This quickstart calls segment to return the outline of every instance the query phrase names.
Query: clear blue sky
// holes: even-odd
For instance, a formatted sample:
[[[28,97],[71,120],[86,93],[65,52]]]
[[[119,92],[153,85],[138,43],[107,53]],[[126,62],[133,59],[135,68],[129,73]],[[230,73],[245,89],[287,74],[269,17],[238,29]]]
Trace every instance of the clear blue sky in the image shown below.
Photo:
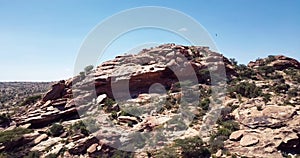
[[[148,6],[159,6],[171,8],[183,12],[197,20],[212,36],[220,52],[226,56],[236,58],[239,62],[245,64],[259,57],[264,57],[270,54],[283,54],[300,60],[300,1],[294,0],[232,0],[228,1],[222,0],[205,0],[207,1],[193,0],[186,1],[178,0],[114,0],[110,1],[96,0],[78,1],[80,0],[54,0],[50,1],[42,0],[28,0],[24,1],[18,0],[0,0],[0,81],[47,81],[63,79],[70,77],[73,73],[73,69],[77,54],[82,42],[91,29],[106,18],[123,10],[135,7]],[[127,50],[140,43],[135,43],[134,34],[125,38],[124,43],[120,42],[111,50],[120,53]],[[153,42],[180,42],[180,40],[169,38],[173,36],[163,36]],[[147,33],[141,32],[146,37]]]

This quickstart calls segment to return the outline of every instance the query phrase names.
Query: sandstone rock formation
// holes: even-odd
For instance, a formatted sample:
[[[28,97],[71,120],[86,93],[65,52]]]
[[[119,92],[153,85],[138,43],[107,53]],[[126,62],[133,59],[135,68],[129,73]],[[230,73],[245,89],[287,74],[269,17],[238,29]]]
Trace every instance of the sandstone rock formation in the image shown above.
[[[158,157],[168,153],[181,157],[185,154],[206,154],[224,158],[226,154],[239,157],[279,157],[300,154],[300,100],[299,91],[300,65],[297,60],[283,56],[272,56],[249,63],[247,68],[232,64],[228,59],[220,54],[210,51],[208,47],[192,46],[184,46],[172,44],[166,44],[150,49],[145,49],[138,54],[118,56],[114,59],[103,63],[84,76],[76,76],[68,80],[56,82],[40,101],[20,108],[7,120],[7,126],[3,126],[0,132],[8,135],[18,128],[27,129],[18,131],[17,136],[6,142],[0,142],[0,151],[4,153],[15,153],[14,157],[22,157],[37,152],[40,157],[54,156],[69,157],[117,157],[121,155],[125,157]],[[268,74],[261,72],[260,67],[269,66],[275,68]],[[201,136],[203,142],[196,142],[197,136]],[[196,143],[196,147],[182,151],[186,147],[190,147]],[[196,81],[185,80],[179,83],[181,78],[186,79],[196,79]],[[208,126],[212,127],[211,131],[203,130]],[[144,149],[155,149],[145,153]],[[120,144],[125,151],[119,151]],[[191,140],[185,144],[181,144],[186,140]],[[218,109],[211,113],[210,109]],[[52,134],[60,130],[58,135]],[[138,151],[133,154],[129,151]],[[228,87],[228,93],[224,90]],[[215,94],[211,91],[219,93]],[[208,153],[205,149],[209,149]]]

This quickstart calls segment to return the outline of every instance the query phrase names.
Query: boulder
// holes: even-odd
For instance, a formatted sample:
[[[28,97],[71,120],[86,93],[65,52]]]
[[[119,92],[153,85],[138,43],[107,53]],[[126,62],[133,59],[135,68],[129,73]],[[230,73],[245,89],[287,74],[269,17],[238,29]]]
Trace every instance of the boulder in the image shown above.
[[[107,96],[106,94],[102,94],[98,96],[96,100],[96,103],[99,104],[103,102],[105,98],[106,100]]]
[[[233,132],[230,136],[229,139],[233,141],[238,141],[243,137],[244,131],[237,131]]]
[[[47,139],[48,137],[48,135],[46,134],[42,134],[39,136],[35,139],[34,138],[33,144],[35,144],[35,145],[40,143],[42,141]]]
[[[240,145],[243,147],[247,147],[255,145],[260,142],[259,141],[259,140],[256,136],[252,135],[246,135],[243,137],[242,138],[240,142]]]
[[[97,150],[98,144],[99,143],[94,143],[96,144],[92,144],[87,150],[87,153],[93,153]]]
[[[74,142],[74,146],[73,146],[68,150],[70,154],[77,155],[84,153],[91,145],[99,142],[99,141],[96,137],[92,136],[89,136],[78,140]]]
[[[52,89],[47,92],[46,95],[41,99],[45,102],[49,100],[56,100],[54,99],[62,98],[65,93],[66,93],[65,88],[66,88],[65,83],[64,81],[61,81],[57,83],[53,85],[52,84]]]

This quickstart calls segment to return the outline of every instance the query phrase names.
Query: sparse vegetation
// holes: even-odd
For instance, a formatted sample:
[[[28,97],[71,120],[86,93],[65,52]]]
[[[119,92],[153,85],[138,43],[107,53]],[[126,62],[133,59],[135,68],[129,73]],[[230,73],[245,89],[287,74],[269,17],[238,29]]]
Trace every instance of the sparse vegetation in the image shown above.
[[[291,79],[292,81],[296,83],[300,83],[300,71],[294,68],[290,68],[283,70]]]
[[[238,64],[237,60],[234,58],[230,58],[229,61],[230,61],[232,65],[237,66]]]
[[[217,122],[217,123],[219,126],[217,132],[211,135],[209,143],[211,152],[217,152],[218,149],[224,149],[224,141],[227,140],[232,132],[239,130],[239,125],[238,123],[234,121],[234,119],[230,114],[232,111],[233,110],[229,107],[227,107],[222,109],[221,114]]]
[[[199,158],[197,157],[205,158],[209,158],[211,154],[208,148],[205,147],[203,142],[201,138],[199,137],[191,137],[193,138],[179,139],[175,140],[175,147],[179,147],[181,150],[181,156],[184,158]]]
[[[267,76],[275,71],[274,67],[270,66],[260,66],[258,69],[258,71],[264,75],[265,77],[269,77]]]
[[[23,105],[34,103],[37,101],[35,97],[40,95],[48,90],[50,86],[50,82],[0,82],[0,108],[10,107],[14,106]]]
[[[112,108],[115,103],[116,103],[113,99],[109,98],[106,98],[104,104],[103,110],[108,113],[110,113],[114,111]]]
[[[256,76],[256,74],[253,70],[249,68],[245,65],[243,64],[241,64],[237,66],[238,76],[239,74],[238,82],[239,80],[248,79],[254,79],[254,76]]]
[[[23,158],[39,158],[40,157],[40,153],[37,151],[31,151]]]
[[[0,126],[4,126],[4,127],[8,125],[11,119],[9,114],[0,114]]]
[[[275,56],[273,55],[269,55],[267,59],[266,57],[266,62],[265,60],[266,64],[268,64],[276,60]]]
[[[206,111],[207,110],[209,109],[210,102],[209,98],[205,98],[203,99],[202,99],[200,103],[199,104],[199,105],[202,109]]]
[[[56,123],[54,124],[50,127],[48,134],[49,132],[49,135],[56,137],[58,136],[64,132],[64,129],[62,125]]]
[[[280,93],[287,93],[290,87],[288,84],[282,83],[277,84],[273,85],[272,89],[275,93],[279,94]]]
[[[30,133],[34,130],[31,129],[17,128],[14,128],[16,129],[4,131],[0,132],[0,143],[7,144],[5,143],[10,143],[16,141],[17,141],[22,138],[23,135],[29,133]]]
[[[33,95],[35,96],[30,96],[25,99],[20,105],[21,106],[23,106],[33,104],[35,103],[43,97],[40,95]]]
[[[83,121],[79,121],[70,126],[68,133],[69,132],[72,136],[72,134],[81,133],[87,136],[89,135],[89,132],[86,127]]]
[[[262,93],[261,89],[258,87],[257,87],[255,83],[243,82],[239,83],[236,85],[234,85],[230,87],[229,88],[229,93],[231,97],[235,97],[236,94],[239,94],[243,96],[243,97],[252,98],[260,96]]]

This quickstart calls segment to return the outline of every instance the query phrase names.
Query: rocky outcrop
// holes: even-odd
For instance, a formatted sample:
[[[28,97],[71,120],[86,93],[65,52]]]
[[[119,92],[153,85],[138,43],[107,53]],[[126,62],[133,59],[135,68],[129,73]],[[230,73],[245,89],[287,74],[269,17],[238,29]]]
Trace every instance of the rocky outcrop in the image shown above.
[[[242,124],[250,128],[255,129],[261,127],[267,127],[272,128],[281,127],[285,125],[286,125],[287,121],[288,121],[292,118],[296,111],[294,107],[290,106],[288,106],[268,105],[261,111],[257,110],[257,107],[240,109],[238,113],[237,120]]]
[[[292,68],[300,69],[300,63],[296,60],[292,58],[287,57],[282,55],[277,55],[279,56],[270,56],[267,58],[263,59],[259,59],[253,62],[252,60],[248,65],[248,67],[253,68],[259,67],[262,66],[271,66],[275,68],[277,70],[283,70],[287,68],[294,67]]]
[[[3,127],[3,131],[14,129],[18,127],[33,129],[35,132],[25,135],[13,142],[12,146],[0,144],[0,151],[11,149],[21,143],[27,143],[26,147],[30,152],[38,151],[42,153],[41,157],[51,156],[60,154],[64,157],[111,157],[120,145],[124,145],[126,149],[139,151],[140,148],[146,148],[155,146],[158,150],[168,144],[172,144],[175,139],[185,139],[198,136],[200,130],[205,146],[210,146],[215,142],[209,142],[211,133],[221,134],[215,139],[229,139],[224,142],[226,150],[241,157],[282,157],[282,153],[299,154],[300,126],[299,88],[282,70],[290,67],[299,69],[299,61],[283,56],[275,56],[249,63],[248,68],[254,72],[261,66],[272,66],[279,72],[293,91],[294,97],[289,96],[290,90],[276,93],[272,91],[272,85],[278,81],[272,80],[271,76],[252,79],[245,76],[239,76],[238,66],[232,65],[228,59],[220,54],[210,51],[208,47],[192,46],[185,46],[170,44],[166,44],[150,49],[145,49],[138,54],[119,56],[112,60],[103,63],[94,70],[84,75],[74,77],[68,80],[56,82],[38,103],[18,108],[20,112],[16,112],[8,125]],[[211,95],[211,91],[215,88],[216,82],[233,86],[239,82],[254,82],[262,91],[259,98],[247,98],[234,92],[236,97],[227,95],[223,103],[218,100],[219,96]],[[217,121],[229,121],[225,122],[219,122],[213,126],[214,122],[206,122],[212,125],[212,132],[201,132],[205,119],[210,117],[207,113],[215,106],[225,106],[225,112],[221,110],[221,115],[229,113]],[[64,129],[61,135],[50,135],[49,128],[54,123],[61,124]],[[187,97],[200,91],[199,103],[197,97],[195,104],[187,103],[187,99],[195,99]],[[224,148],[220,147],[213,154],[218,157],[225,157]],[[182,84],[178,84],[179,78],[190,79],[196,79]],[[187,94],[182,92],[184,84],[189,85]],[[247,90],[251,90],[251,87],[243,87]],[[142,157],[146,157],[149,153],[145,153]],[[231,80],[236,78],[235,83]],[[219,115],[213,113],[214,117]],[[236,127],[234,120],[238,123]]]
[[[175,45],[162,45],[162,46],[145,51],[135,55],[119,56],[112,60],[105,62],[96,68],[94,75],[96,91],[97,95],[102,94],[106,94],[111,98],[118,96],[127,98],[136,97],[140,94],[144,93],[148,93],[152,85],[156,83],[163,85],[166,89],[170,89],[172,84],[178,82],[179,78],[196,78],[197,81],[209,84],[211,82],[208,76],[210,75],[208,69],[213,72],[210,74],[219,74],[221,77],[223,72],[225,78],[226,78],[225,70],[227,73],[227,78],[236,75],[233,67],[227,58],[217,53],[212,52],[206,47],[187,47]],[[86,84],[81,87],[88,86],[93,86],[93,84]],[[127,96],[126,92],[130,91],[130,96]],[[201,70],[206,70],[206,73],[201,73]]]
[[[243,103],[242,105],[232,113],[238,122],[242,125],[242,129],[238,131],[234,132],[230,135],[230,139],[225,143],[227,148],[232,152],[240,155],[258,157],[282,157],[282,154],[279,152],[286,153],[291,153],[296,154],[299,148],[299,144],[300,136],[298,131],[300,123],[299,110],[299,106],[292,106],[266,105],[261,102],[259,98],[255,98]],[[257,108],[259,105],[261,109]]]
[[[65,91],[66,86],[65,85],[65,81],[63,80],[59,82],[53,85],[52,84],[52,89],[46,93],[42,100],[45,102],[49,100],[53,100],[61,98],[66,94],[66,89]]]

